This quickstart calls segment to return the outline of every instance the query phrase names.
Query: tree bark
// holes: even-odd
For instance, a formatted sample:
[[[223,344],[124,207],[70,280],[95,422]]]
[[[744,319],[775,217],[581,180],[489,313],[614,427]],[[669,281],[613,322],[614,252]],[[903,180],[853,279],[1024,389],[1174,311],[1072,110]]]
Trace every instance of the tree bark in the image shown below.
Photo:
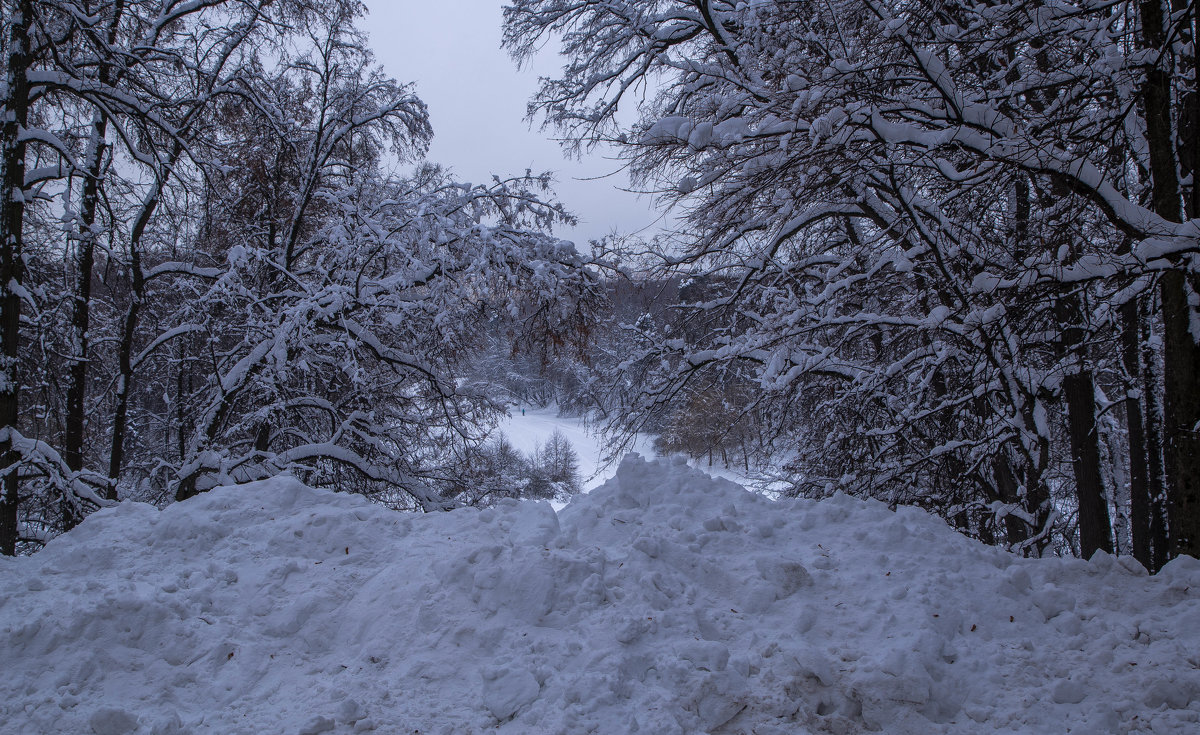
[[[1171,542],[1171,556],[1186,555],[1200,558],[1200,429],[1200,350],[1189,329],[1192,308],[1188,303],[1189,292],[1196,293],[1200,286],[1194,278],[1186,278],[1182,271],[1171,271],[1163,276],[1162,295],[1164,322],[1164,453],[1168,495],[1168,525]]]
[[[76,261],[76,279],[71,322],[73,351],[69,361],[63,458],[69,470],[79,472],[83,467],[83,456],[89,339],[90,312],[96,236],[95,225],[106,150],[107,117],[98,111],[93,118],[81,199],[75,249]],[[65,490],[61,505],[63,531],[69,531],[82,520],[75,498],[67,497]]]
[[[117,500],[118,495],[117,488],[123,463],[128,413],[129,396],[133,379],[132,351],[142,304],[145,296],[145,287],[138,242],[141,237],[131,237],[130,245],[132,290],[130,302],[125,315],[118,352],[118,375],[108,473],[107,500]],[[149,216],[149,212],[143,210],[144,217],[138,220],[143,227]],[[135,226],[134,233],[140,229]]]
[[[1163,458],[1162,409],[1159,368],[1160,360],[1151,340],[1151,320],[1148,309],[1139,314],[1142,354],[1143,382],[1143,393],[1145,397],[1147,469],[1150,498],[1150,534],[1152,549],[1152,564],[1150,570],[1156,573],[1170,558],[1170,542],[1167,525],[1168,496]]]
[[[127,431],[129,396],[134,378],[135,367],[132,361],[133,348],[142,306],[146,300],[146,287],[141,258],[141,241],[145,231],[161,200],[161,195],[183,150],[182,142],[176,141],[165,166],[159,171],[154,188],[146,197],[130,232],[130,259],[131,299],[124,318],[118,352],[118,376],[109,463],[107,497],[111,500],[117,500],[117,488],[124,459],[124,447]]]
[[[1164,460],[1168,498],[1168,529],[1171,541],[1171,556],[1186,555],[1200,557],[1200,346],[1190,329],[1194,309],[1188,299],[1200,289],[1200,281],[1182,265],[1164,273],[1160,281],[1160,294],[1163,319],[1163,369],[1164,387],[1163,416]],[[1152,183],[1152,208],[1159,215],[1173,222],[1180,222],[1183,213],[1173,121],[1171,78],[1165,63],[1167,56],[1163,4],[1158,0],[1145,0],[1140,5],[1143,49],[1162,56],[1148,69],[1142,91]]]
[[[76,252],[77,269],[72,318],[73,353],[68,372],[67,405],[63,456],[68,468],[75,473],[83,470],[90,344],[89,327],[95,253],[97,212],[104,175],[109,119],[106,113],[97,109],[93,117],[80,204]],[[106,35],[107,45],[114,46],[124,7],[123,1],[112,4]],[[70,530],[82,520],[73,498],[64,498],[62,505],[64,530]],[[112,65],[101,61],[97,74],[101,86],[112,85],[115,75]],[[105,494],[112,494],[112,487]]]
[[[1005,449],[992,457],[992,468],[996,486],[1001,502],[1012,505],[1020,505],[1026,510],[1032,510],[1024,507],[1016,477],[1010,464],[1010,459]],[[1030,537],[1030,530],[1027,524],[1019,517],[1009,513],[1003,518],[1007,542],[1010,547],[1016,547],[1027,541]]]
[[[6,87],[7,97],[2,102],[0,121],[0,203],[4,210],[0,214],[0,341],[0,443],[0,554],[15,555],[18,536],[19,481],[17,473],[20,457],[13,445],[13,435],[18,429],[20,380],[20,322],[21,300],[18,292],[24,273],[22,257],[25,204],[26,144],[20,140],[20,134],[27,124],[29,107],[27,74],[31,59],[30,27],[33,21],[33,0],[17,0],[14,14],[8,20]]]
[[[1147,451],[1142,401],[1129,395],[1125,400],[1129,449],[1131,534],[1132,554],[1148,570],[1153,568],[1151,529],[1151,496],[1149,482],[1149,471],[1150,459]],[[1132,299],[1121,307],[1122,325],[1122,359],[1129,378],[1131,390],[1139,390],[1142,386],[1142,371],[1139,348],[1139,305],[1137,299]]]
[[[1063,381],[1063,393],[1067,410],[1068,433],[1078,509],[1081,557],[1088,559],[1099,549],[1113,554],[1111,521],[1101,471],[1101,456],[1099,448],[1099,434],[1095,416],[1095,388],[1093,375],[1087,360],[1087,347],[1083,325],[1084,311],[1080,298],[1076,293],[1062,297],[1058,302],[1057,313],[1062,333],[1063,357],[1068,360],[1068,373]]]
[[[1081,556],[1088,560],[1098,549],[1113,554],[1111,524],[1100,471],[1101,463],[1095,414],[1095,390],[1091,370],[1081,369],[1064,380],[1064,392],[1068,408],[1068,421],[1073,470],[1077,489]]]

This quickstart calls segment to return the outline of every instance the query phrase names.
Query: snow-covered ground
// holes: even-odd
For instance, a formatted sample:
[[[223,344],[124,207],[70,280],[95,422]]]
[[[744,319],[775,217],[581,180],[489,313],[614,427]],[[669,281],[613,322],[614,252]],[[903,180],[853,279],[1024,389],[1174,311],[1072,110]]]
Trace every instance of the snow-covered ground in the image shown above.
[[[602,440],[595,428],[580,418],[559,416],[557,407],[553,406],[538,408],[525,407],[524,414],[520,406],[510,407],[508,416],[496,429],[505,435],[514,448],[526,454],[545,444],[555,430],[561,431],[579,455],[583,491],[587,492],[601,485],[615,475],[618,465],[614,462],[606,462]],[[702,462],[689,460],[689,465],[701,468],[708,474],[740,482],[746,481],[745,475],[732,468],[716,465],[709,467]],[[639,436],[632,449],[645,456],[654,457],[653,436]]]
[[[546,503],[525,502],[425,516],[392,512],[355,497],[310,489],[288,478],[217,490],[161,510],[129,502],[100,512],[32,558],[0,559],[0,731],[7,733],[180,734],[463,733],[740,733],[766,735],[821,733],[1200,733],[1200,561],[1180,558],[1153,578],[1124,558],[1022,560],[963,538],[926,513],[838,496],[826,501],[771,501],[675,462],[626,459],[614,479],[555,514]]]
[[[559,417],[557,407],[533,408],[526,406],[523,414],[520,406],[509,407],[509,417],[500,423],[496,430],[505,435],[514,448],[526,454],[545,444],[555,430],[560,431],[572,445],[578,455],[580,475],[584,482],[584,490],[590,490],[600,485],[615,474],[616,466],[611,463],[605,464],[601,440],[581,418]]]

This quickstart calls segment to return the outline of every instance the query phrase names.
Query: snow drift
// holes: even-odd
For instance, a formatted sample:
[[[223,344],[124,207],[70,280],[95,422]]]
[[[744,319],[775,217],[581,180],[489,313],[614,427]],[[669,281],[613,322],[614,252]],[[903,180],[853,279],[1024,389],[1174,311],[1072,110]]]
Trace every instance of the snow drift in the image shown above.
[[[774,502],[671,461],[624,460],[615,479],[556,514],[543,502],[420,516],[396,514],[356,497],[313,490],[288,477],[214,492],[160,510],[130,502],[96,514],[33,558],[0,561],[0,719],[5,733],[286,733],[691,733],[1060,733],[1195,732],[1200,716],[1200,562],[1180,558],[1153,578],[1125,558],[1022,560],[965,539],[922,511],[850,499]]]

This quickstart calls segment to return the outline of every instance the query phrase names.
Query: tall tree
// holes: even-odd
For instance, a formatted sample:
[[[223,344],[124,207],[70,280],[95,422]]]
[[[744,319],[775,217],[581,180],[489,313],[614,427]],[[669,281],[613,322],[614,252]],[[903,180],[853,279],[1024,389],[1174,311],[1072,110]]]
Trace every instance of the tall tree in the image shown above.
[[[31,25],[34,19],[32,0],[2,6],[7,34],[4,49],[6,60],[5,78],[0,108],[0,202],[3,208],[0,218],[0,339],[3,343],[0,379],[0,524],[0,554],[14,555],[18,536],[17,515],[20,490],[18,472],[20,458],[15,445],[19,411],[20,378],[17,368],[20,356],[20,320],[23,274],[22,253],[26,199],[26,156],[30,90],[28,76],[31,64]]]

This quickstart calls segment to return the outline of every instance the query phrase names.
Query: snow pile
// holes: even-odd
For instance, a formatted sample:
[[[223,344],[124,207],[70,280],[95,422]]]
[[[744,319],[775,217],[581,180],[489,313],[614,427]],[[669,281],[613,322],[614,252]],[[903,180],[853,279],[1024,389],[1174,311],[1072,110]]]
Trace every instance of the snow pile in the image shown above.
[[[1196,732],[1200,723],[1200,562],[1178,559],[1154,579],[1123,559],[1024,561],[964,539],[921,511],[852,500],[772,502],[678,464],[630,457],[609,483],[556,514],[543,502],[421,516],[396,514],[354,497],[313,490],[287,478],[215,491],[160,511],[130,502],[99,513],[33,558],[0,561],[0,718],[5,733],[285,733],[656,733],[1055,733]]]

